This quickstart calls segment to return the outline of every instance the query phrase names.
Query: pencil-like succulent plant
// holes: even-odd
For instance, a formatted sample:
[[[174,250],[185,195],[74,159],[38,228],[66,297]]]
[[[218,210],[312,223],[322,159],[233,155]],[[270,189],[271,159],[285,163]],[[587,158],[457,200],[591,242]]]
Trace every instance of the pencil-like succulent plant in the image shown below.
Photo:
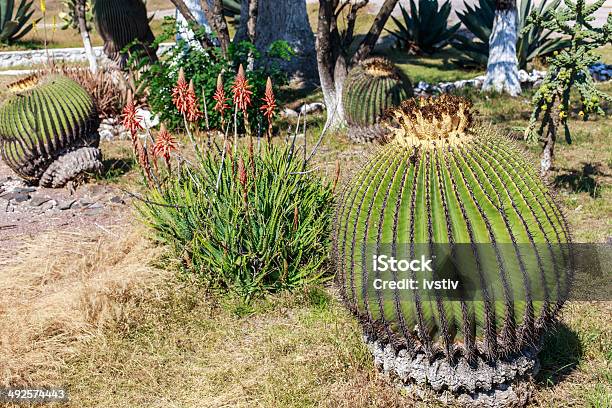
[[[345,187],[337,209],[332,253],[342,294],[348,306],[360,319],[377,361],[407,383],[427,384],[438,391],[448,390],[471,400],[490,400],[482,406],[505,406],[503,401],[517,402],[517,381],[534,369],[540,338],[567,297],[571,278],[570,234],[561,211],[520,150],[513,143],[498,136],[492,128],[475,122],[467,99],[445,95],[435,99],[408,100],[386,113],[385,123],[393,133],[391,142],[382,148]],[[500,394],[515,390],[512,397]]]
[[[9,85],[9,95],[0,108],[0,152],[3,160],[21,177],[27,181],[47,187],[60,187],[82,174],[99,172],[102,168],[101,154],[98,148],[99,140],[98,128],[100,123],[94,101],[84,88],[69,78],[59,75],[31,76]]]
[[[410,82],[393,63],[386,59],[377,57],[363,61],[350,71],[344,85],[343,96],[344,113],[350,128],[348,134],[350,139],[356,142],[370,142],[382,139],[387,132],[385,128],[379,125],[379,121],[383,113],[388,109],[398,105],[405,99],[413,95],[413,90]]]
[[[93,0],[93,14],[96,27],[104,42],[104,54],[122,69],[126,67],[129,55],[123,52],[125,48],[133,44],[130,48],[130,52],[144,52],[151,62],[157,61],[156,50],[152,45],[155,39],[150,27],[145,3],[141,0]]]

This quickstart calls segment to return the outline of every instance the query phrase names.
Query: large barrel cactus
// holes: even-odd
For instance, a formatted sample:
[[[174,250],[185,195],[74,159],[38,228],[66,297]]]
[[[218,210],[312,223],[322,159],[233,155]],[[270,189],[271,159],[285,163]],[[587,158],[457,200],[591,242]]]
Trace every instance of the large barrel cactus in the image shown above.
[[[126,67],[128,55],[122,52],[127,46],[134,43],[130,50],[132,52],[142,52],[152,61],[157,61],[156,50],[152,45],[155,39],[150,27],[146,7],[143,0],[94,0],[93,10],[95,25],[104,42],[104,54],[122,69]]]
[[[100,122],[94,101],[84,88],[69,78],[58,75],[49,75],[44,77],[32,76],[9,85],[9,95],[0,108],[0,151],[3,159],[19,176],[32,183],[37,183],[46,187],[60,187],[82,174],[99,172],[102,168],[101,154],[98,148],[99,140],[98,129]]]
[[[345,81],[343,92],[343,101],[345,117],[350,127],[348,135],[351,140],[359,142],[383,141],[387,130],[378,123],[382,115],[387,109],[398,105],[413,94],[412,87],[408,78],[387,59],[375,57],[366,60],[351,69]]]
[[[550,325],[567,296],[571,280],[570,234],[561,211],[525,156],[512,142],[497,135],[491,127],[475,123],[470,112],[471,102],[462,98],[446,95],[436,99],[409,100],[387,113],[385,122],[394,134],[391,142],[379,150],[345,187],[337,209],[332,253],[342,294],[348,306],[362,322],[367,340],[378,364],[408,384],[421,384],[451,395],[470,405],[500,407],[525,402],[528,387],[523,379],[530,376],[537,367],[537,354],[542,334]]]

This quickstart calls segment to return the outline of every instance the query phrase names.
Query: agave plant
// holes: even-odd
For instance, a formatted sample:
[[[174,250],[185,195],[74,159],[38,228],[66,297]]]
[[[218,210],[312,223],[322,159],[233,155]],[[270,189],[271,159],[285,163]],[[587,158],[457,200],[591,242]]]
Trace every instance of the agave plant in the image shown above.
[[[567,297],[571,274],[569,251],[570,233],[562,213],[545,185],[517,147],[490,127],[477,123],[473,118],[469,100],[444,94],[439,98],[404,101],[401,106],[387,111],[386,122],[394,134],[393,140],[375,154],[347,184],[340,198],[335,219],[332,255],[342,295],[349,308],[360,320],[377,362],[407,384],[415,382],[441,392],[445,390],[479,399],[481,406],[506,407],[503,401],[516,403],[515,382],[536,366],[537,345]],[[446,278],[457,281],[456,292],[427,288],[425,281],[443,282]],[[410,268],[387,267],[391,258],[410,262]],[[408,287],[405,280],[414,280],[418,285]]]
[[[461,57],[453,62],[462,67],[469,68],[479,68],[486,67],[489,54],[489,41],[495,16],[495,0],[479,0],[478,5],[472,6],[464,2],[465,11],[456,13],[468,31],[472,32],[473,38],[458,34],[451,44],[462,53]],[[560,0],[544,0],[536,4],[531,0],[522,0],[518,8],[518,23],[517,56],[520,69],[526,69],[528,63],[539,57],[543,57],[567,46],[568,40],[559,37],[551,38],[552,32],[539,27],[533,27],[527,32],[523,32],[529,15],[534,12],[541,15],[560,6]]]
[[[448,20],[451,9],[450,0],[448,0],[438,9],[438,0],[419,0],[419,4],[418,9],[414,0],[410,0],[410,14],[400,3],[400,7],[404,22],[400,22],[397,18],[390,16],[398,27],[398,31],[387,31],[396,38],[400,48],[407,50],[412,53],[418,54],[425,53],[431,54],[447,45],[460,27],[459,23],[448,28]]]
[[[22,0],[13,16],[13,12],[15,9],[15,0],[0,0],[0,43],[12,43],[22,38],[31,31],[34,25],[38,23],[40,19],[35,20],[31,25],[29,22],[34,12],[32,9],[33,1]]]
[[[98,129],[100,122],[94,100],[83,87],[74,81],[64,76],[53,74],[45,76],[31,76],[9,85],[9,95],[0,107],[0,151],[3,161],[21,177],[29,182],[47,187],[60,187],[72,180],[86,173],[94,173],[102,170],[101,153],[98,148],[99,140]]]
[[[356,142],[384,141],[385,129],[378,124],[381,115],[389,108],[399,105],[401,101],[411,96],[413,92],[410,81],[393,63],[386,59],[377,57],[368,59],[362,62],[350,71],[345,82],[343,92],[343,101],[345,117],[350,127],[349,138]]]

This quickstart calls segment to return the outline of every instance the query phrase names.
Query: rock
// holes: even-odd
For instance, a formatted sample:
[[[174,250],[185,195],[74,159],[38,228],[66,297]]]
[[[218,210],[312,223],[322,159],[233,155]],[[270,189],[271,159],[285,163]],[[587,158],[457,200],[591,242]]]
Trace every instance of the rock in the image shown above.
[[[51,210],[57,206],[57,204],[58,204],[56,200],[51,199],[41,206],[41,210],[44,212]]]
[[[30,206],[35,207],[39,207],[52,199],[48,198],[50,197],[34,197],[30,202]]]
[[[300,109],[300,113],[304,115],[305,114],[309,114],[314,113],[323,112],[326,108],[324,104],[319,102],[315,102],[315,103],[306,104],[301,107]]]
[[[529,82],[530,78],[529,74],[524,70],[519,70],[518,74],[520,83],[524,83]]]
[[[80,199],[73,203],[73,204],[71,208],[76,209],[81,209],[88,208],[94,203],[85,199]]]
[[[286,108],[282,111],[281,115],[285,117],[298,117],[299,115],[297,112],[291,109],[287,108]]]
[[[30,200],[31,196],[29,194],[25,193],[14,192],[10,192],[3,195],[2,194],[2,198],[10,202],[12,201],[16,203],[21,203]]]
[[[136,109],[136,114],[140,119],[140,123],[142,127],[150,129],[155,127],[159,125],[160,120],[158,115],[154,115],[148,110],[140,108]]]
[[[118,204],[123,205],[125,204],[125,201],[119,196],[113,196],[109,201],[114,204]]]
[[[11,189],[11,192],[23,194],[21,193],[29,193],[36,192],[36,188],[32,187],[28,187],[20,188],[22,187],[18,187]]]
[[[69,209],[75,204],[76,200],[74,199],[70,199],[59,203],[58,205],[58,209],[64,211],[62,210],[67,210]]]

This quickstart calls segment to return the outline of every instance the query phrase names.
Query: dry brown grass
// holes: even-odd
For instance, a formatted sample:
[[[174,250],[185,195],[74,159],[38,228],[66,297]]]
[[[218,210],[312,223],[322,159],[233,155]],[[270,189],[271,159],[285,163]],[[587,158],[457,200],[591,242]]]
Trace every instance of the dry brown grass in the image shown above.
[[[125,234],[125,228],[117,228],[106,232],[102,230],[76,233],[62,232],[49,233],[24,242],[17,250],[0,255],[0,368],[0,386],[29,384],[52,385],[58,380],[58,373],[66,358],[77,350],[76,345],[85,339],[98,336],[111,325],[123,324],[127,318],[126,314],[132,303],[140,301],[148,285],[159,277],[159,273],[146,262],[152,258],[152,250],[136,231]]]

